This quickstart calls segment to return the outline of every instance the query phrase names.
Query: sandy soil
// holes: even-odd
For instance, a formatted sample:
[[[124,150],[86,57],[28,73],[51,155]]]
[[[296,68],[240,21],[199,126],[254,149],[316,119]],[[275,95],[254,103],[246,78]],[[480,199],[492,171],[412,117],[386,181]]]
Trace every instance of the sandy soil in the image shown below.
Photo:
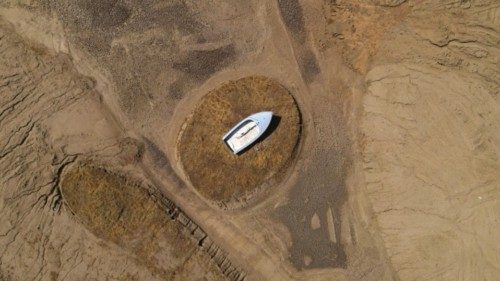
[[[371,69],[366,77],[367,91],[363,101],[364,112],[361,126],[364,133],[363,166],[369,196],[389,258],[401,279],[421,278],[447,280],[498,280],[500,259],[497,234],[500,229],[498,223],[500,186],[499,161],[500,130],[499,83],[500,79],[498,26],[499,6],[495,1],[481,1],[474,3],[443,3],[429,6],[441,15],[422,22],[427,6],[415,6],[398,33],[390,36],[379,54],[375,56],[376,66]]]
[[[54,280],[63,279],[76,280],[109,279],[132,280],[191,280],[196,277],[208,280],[224,280],[223,276],[218,268],[198,246],[188,230],[165,214],[153,201],[146,190],[135,185],[128,184],[121,178],[105,173],[104,169],[89,169],[75,170],[74,163],[84,159],[91,164],[97,160],[109,163],[118,170],[138,160],[142,149],[139,143],[122,135],[120,131],[106,115],[107,111],[98,98],[93,81],[78,74],[67,56],[48,53],[42,46],[27,45],[3,21],[0,27],[2,53],[0,59],[2,63],[2,133],[9,133],[8,137],[2,138],[2,211],[1,280]],[[75,171],[66,173],[70,167]],[[17,122],[24,122],[20,128]]]
[[[493,0],[463,1],[392,0],[336,1],[305,0],[117,1],[2,1],[0,11],[0,280],[192,280],[203,276],[214,279],[247,280],[498,280],[500,259],[498,231],[500,189],[499,4]],[[300,108],[302,124],[300,145],[286,175],[251,205],[226,211],[211,204],[186,180],[175,149],[185,121],[208,92],[229,81],[254,75],[272,78],[291,92]],[[123,191],[105,202],[98,196],[76,212],[76,198],[64,194],[64,176],[81,163],[90,163],[119,176]],[[155,220],[144,220],[139,237],[102,235],[103,231],[125,229],[134,236],[142,209],[129,199],[139,196],[146,206],[165,208],[164,217],[154,211]],[[118,210],[130,210],[122,224],[108,226],[97,224],[102,217],[89,206],[108,207],[113,215]],[[149,241],[162,241],[160,246],[133,248]],[[113,186],[107,176],[101,176],[102,186]],[[169,236],[169,227],[182,235]],[[76,177],[76,187],[86,180]],[[175,248],[185,242],[186,251]]]

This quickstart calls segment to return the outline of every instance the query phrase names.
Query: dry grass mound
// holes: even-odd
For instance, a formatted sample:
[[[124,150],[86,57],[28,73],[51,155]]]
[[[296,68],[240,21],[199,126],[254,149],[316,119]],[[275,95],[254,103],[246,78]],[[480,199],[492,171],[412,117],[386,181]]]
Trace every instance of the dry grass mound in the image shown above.
[[[185,172],[192,184],[202,195],[211,200],[225,203],[238,201],[250,195],[265,183],[270,181],[279,179],[294,153],[299,137],[301,124],[299,111],[296,102],[287,90],[274,80],[261,76],[253,76],[226,83],[208,93],[201,101],[187,121],[178,143],[178,153]],[[221,140],[222,136],[238,122],[249,115],[261,111],[273,111],[275,118],[269,129],[271,133],[249,149],[238,156],[233,154],[227,146]]]
[[[158,274],[172,278],[186,270],[186,264],[197,264],[202,267],[201,274],[210,280],[219,279],[220,275],[214,265],[208,263],[208,258],[202,259],[194,242],[184,233],[181,225],[170,219],[160,207],[150,196],[145,189],[121,176],[110,172],[103,168],[91,166],[80,166],[69,171],[65,176],[61,184],[61,190],[65,203],[78,218],[92,233],[101,238],[112,242],[131,252],[138,257],[139,261]]]

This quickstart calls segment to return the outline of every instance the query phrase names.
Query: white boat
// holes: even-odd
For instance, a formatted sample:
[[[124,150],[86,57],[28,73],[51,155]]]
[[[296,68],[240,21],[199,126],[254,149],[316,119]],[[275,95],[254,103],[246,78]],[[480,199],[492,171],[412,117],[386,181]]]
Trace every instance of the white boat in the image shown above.
[[[253,114],[249,116],[241,121],[225,134],[222,139],[228,146],[232,150],[234,154],[237,154],[259,139],[262,135],[267,129],[272,119],[273,113],[268,111]]]

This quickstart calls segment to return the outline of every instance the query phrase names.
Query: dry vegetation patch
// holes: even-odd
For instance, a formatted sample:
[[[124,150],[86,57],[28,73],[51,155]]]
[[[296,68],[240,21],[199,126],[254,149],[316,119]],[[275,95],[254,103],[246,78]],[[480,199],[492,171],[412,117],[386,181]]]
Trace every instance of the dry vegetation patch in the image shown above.
[[[226,83],[208,93],[201,101],[187,121],[178,143],[178,153],[185,172],[192,184],[202,195],[211,200],[221,203],[235,202],[246,198],[265,183],[270,181],[279,179],[294,153],[300,135],[300,116],[297,104],[286,88],[270,78],[259,76],[252,76]],[[222,141],[222,136],[238,122],[249,115],[261,111],[272,111],[276,117],[269,129],[271,133],[245,152],[238,156],[233,154],[230,150]]]
[[[184,233],[181,225],[169,218],[144,188],[124,177],[100,167],[88,166],[79,166],[66,173],[61,185],[61,191],[66,204],[82,223],[93,233],[97,236],[112,242],[136,255],[138,259],[152,270],[164,276],[171,276],[166,279],[180,274],[193,264],[200,264],[213,275],[217,275],[217,269],[210,264],[207,257],[203,257],[193,241]],[[195,261],[189,261],[194,257]]]

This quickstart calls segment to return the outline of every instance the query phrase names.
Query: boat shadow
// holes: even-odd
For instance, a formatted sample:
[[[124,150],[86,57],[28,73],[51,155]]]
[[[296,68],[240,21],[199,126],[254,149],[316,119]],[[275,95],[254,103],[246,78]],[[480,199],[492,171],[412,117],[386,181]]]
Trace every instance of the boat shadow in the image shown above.
[[[267,129],[257,140],[247,147],[241,151],[237,154],[239,156],[243,154],[257,144],[261,142],[270,136],[277,128],[278,127],[281,120],[281,117],[276,115],[273,115],[269,125]]]

